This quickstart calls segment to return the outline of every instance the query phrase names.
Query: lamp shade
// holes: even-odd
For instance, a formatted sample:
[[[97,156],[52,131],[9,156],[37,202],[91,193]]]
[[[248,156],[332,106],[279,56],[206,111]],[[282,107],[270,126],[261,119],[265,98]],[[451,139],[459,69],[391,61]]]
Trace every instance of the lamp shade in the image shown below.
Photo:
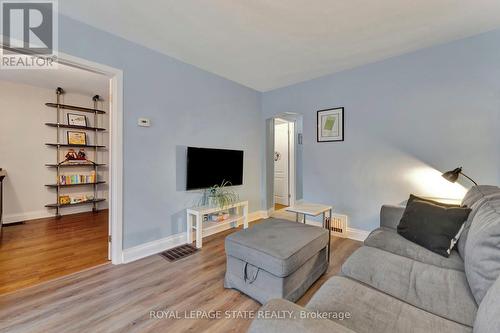
[[[442,174],[442,177],[449,181],[453,183],[455,183],[459,177],[459,176],[462,171],[462,167],[459,167],[453,170],[449,171],[448,171]]]

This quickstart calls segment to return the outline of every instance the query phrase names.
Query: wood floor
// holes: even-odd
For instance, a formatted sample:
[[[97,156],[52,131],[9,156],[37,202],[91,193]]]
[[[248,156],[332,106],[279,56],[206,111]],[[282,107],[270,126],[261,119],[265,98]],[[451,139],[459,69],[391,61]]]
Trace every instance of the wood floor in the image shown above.
[[[288,206],[277,203],[275,203],[275,210],[280,210],[288,207]]]
[[[107,263],[108,253],[108,210],[103,210],[96,213],[83,213],[64,216],[60,219],[48,218],[30,221],[23,224],[3,227],[3,234],[0,244],[0,295],[86,269]]]
[[[247,319],[150,319],[150,311],[177,310],[182,318],[184,311],[199,310],[203,311],[232,310],[253,311],[261,307],[258,303],[237,291],[224,289],[223,284],[225,265],[224,238],[235,229],[207,238],[201,251],[189,257],[174,263],[169,262],[158,255],[151,256],[129,264],[116,266],[108,264],[14,293],[0,296],[0,332],[178,332],[245,332],[251,320]],[[297,303],[305,304],[325,280],[339,271],[339,267],[350,254],[362,244],[349,239],[333,238],[332,249],[332,261],[328,270]]]

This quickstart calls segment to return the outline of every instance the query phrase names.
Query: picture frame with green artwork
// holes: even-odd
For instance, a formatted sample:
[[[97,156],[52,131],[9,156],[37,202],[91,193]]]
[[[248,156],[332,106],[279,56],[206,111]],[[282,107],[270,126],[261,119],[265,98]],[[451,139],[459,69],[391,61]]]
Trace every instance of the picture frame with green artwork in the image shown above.
[[[325,109],[317,111],[317,142],[329,142],[344,141],[344,107],[338,107],[336,108]]]

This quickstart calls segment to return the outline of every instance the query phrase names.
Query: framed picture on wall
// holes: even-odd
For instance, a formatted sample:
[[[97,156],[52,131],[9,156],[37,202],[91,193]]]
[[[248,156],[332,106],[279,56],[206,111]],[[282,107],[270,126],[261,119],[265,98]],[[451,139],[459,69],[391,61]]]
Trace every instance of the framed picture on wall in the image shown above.
[[[87,143],[86,137],[86,133],[84,132],[67,131],[67,138],[68,144],[77,145],[86,145]]]
[[[68,125],[77,126],[82,126],[87,127],[87,120],[86,116],[78,114],[68,113],[67,115]]]
[[[321,110],[317,111],[317,142],[327,142],[344,141],[344,107],[339,107],[335,108]]]

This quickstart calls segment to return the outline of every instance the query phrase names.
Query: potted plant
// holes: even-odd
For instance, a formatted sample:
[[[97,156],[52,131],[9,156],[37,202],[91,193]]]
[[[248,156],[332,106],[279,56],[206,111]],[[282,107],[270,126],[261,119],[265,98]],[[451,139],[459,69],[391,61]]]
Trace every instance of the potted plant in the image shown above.
[[[201,205],[208,205],[212,207],[217,207],[222,209],[231,205],[237,202],[239,198],[237,194],[232,189],[226,188],[232,184],[228,181],[224,181],[219,185],[215,185],[207,189],[204,194]]]

